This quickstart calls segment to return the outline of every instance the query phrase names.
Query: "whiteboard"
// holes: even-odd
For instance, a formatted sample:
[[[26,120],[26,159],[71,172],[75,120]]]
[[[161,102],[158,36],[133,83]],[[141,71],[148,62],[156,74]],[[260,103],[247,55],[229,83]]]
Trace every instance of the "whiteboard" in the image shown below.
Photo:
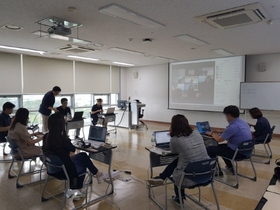
[[[257,107],[262,110],[280,110],[280,82],[250,82],[248,83],[241,83],[240,92],[240,108],[243,109],[250,109],[254,107]]]

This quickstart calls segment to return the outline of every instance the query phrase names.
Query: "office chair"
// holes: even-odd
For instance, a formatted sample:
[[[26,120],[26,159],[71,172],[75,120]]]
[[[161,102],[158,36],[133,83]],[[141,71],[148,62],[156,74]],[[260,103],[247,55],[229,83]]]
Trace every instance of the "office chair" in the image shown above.
[[[138,117],[139,121],[141,124],[141,126],[146,127],[147,131],[148,130],[148,126],[145,124],[146,123],[141,120],[139,119],[142,119],[144,115],[144,109],[140,110],[142,109],[140,107],[138,110]]]
[[[13,139],[6,138],[9,145],[11,149],[12,161],[8,171],[8,178],[11,179],[17,177],[16,182],[16,186],[17,188],[21,188],[26,185],[37,183],[45,180],[42,179],[42,172],[44,164],[42,163],[39,170],[31,170],[31,163],[32,161],[36,162],[37,158],[41,156],[37,155],[26,157],[22,155],[22,153],[19,148],[15,141],[11,140]],[[26,175],[30,174],[30,175],[38,173],[40,174],[40,179],[37,181],[32,181],[28,183],[22,184],[19,183],[19,179],[24,175]],[[17,173],[12,170],[14,162],[18,162],[19,160],[21,163],[20,167]],[[27,161],[29,161],[29,172],[22,173],[23,168],[24,164]],[[11,172],[15,173],[13,174],[15,175],[11,175]]]
[[[257,180],[257,176],[256,172],[252,159],[251,160],[253,149],[254,151],[254,139],[251,140],[247,141],[246,141],[239,145],[239,146],[236,150],[232,158],[223,157],[221,156],[222,158],[230,160],[233,166],[233,168],[235,179],[235,183],[233,184],[231,184],[218,177],[214,179],[216,180],[234,188],[238,189],[239,183],[238,176],[249,179],[253,181],[255,181]],[[254,175],[253,177],[250,177],[246,175],[240,174],[238,172],[238,162],[242,161],[244,160],[249,160],[252,167],[252,168]],[[242,158],[236,158],[236,156],[238,153],[239,152],[248,152],[248,154],[246,157]]]
[[[264,140],[264,142],[255,142],[255,145],[260,145],[261,143],[264,147],[266,155],[257,154],[256,155],[255,150],[254,148],[253,156],[262,157],[266,159],[267,157],[267,161],[263,162],[264,161],[253,160],[253,162],[268,164],[270,164],[270,160],[272,157],[272,151],[269,144],[272,139],[273,132],[275,128],[275,126],[272,126],[269,132]]]

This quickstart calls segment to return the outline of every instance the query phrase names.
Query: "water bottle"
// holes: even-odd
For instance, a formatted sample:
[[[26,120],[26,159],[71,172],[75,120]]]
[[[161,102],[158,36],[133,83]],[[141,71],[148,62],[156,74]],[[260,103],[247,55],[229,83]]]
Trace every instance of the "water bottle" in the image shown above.
[[[153,133],[151,139],[151,143],[153,148],[155,146],[156,136],[155,138],[155,133]]]

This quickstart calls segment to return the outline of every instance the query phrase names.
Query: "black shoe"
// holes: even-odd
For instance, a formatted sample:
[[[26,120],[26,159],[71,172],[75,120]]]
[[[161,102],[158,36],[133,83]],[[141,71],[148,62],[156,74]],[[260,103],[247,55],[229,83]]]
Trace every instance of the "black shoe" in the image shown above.
[[[180,202],[179,197],[175,196],[172,196],[172,201],[176,203],[176,204],[180,206]],[[183,206],[184,205],[184,201],[183,201],[185,198],[185,196],[181,196],[183,197],[182,202]]]
[[[214,175],[216,177],[222,177],[223,176],[223,172],[221,171],[216,171]]]

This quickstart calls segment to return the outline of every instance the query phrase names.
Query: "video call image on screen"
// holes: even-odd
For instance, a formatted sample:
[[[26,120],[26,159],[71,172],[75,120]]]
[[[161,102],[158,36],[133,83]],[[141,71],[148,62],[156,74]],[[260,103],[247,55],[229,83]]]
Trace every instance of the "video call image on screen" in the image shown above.
[[[223,107],[229,105],[239,105],[239,94],[240,84],[243,80],[243,76],[245,67],[245,56],[238,56],[236,57],[232,57],[185,62],[175,63],[170,63],[169,74],[169,108],[194,110],[217,111],[222,111]]]

